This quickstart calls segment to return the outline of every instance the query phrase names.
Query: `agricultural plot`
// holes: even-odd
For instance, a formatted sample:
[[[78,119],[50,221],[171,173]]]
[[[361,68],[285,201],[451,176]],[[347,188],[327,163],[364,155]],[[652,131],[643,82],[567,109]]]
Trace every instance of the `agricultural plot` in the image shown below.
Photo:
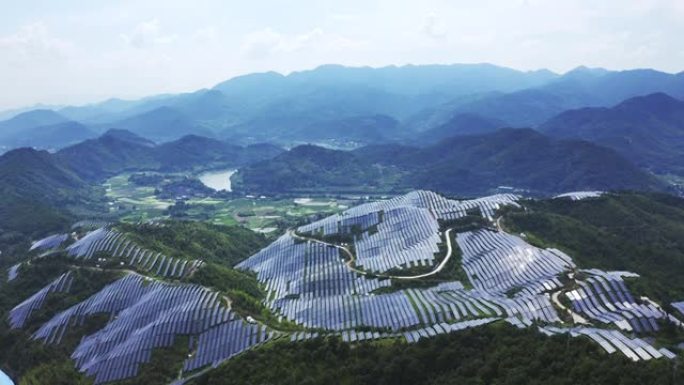
[[[116,258],[120,258],[127,265],[155,275],[167,278],[182,278],[189,275],[202,265],[202,260],[186,260],[170,257],[141,248],[121,233],[115,230],[107,228],[100,228],[89,233],[71,245],[66,249],[69,256],[79,259],[92,259],[97,253],[105,252]]]
[[[239,224],[258,232],[268,233],[299,222],[302,218],[339,213],[349,205],[356,204],[356,198],[315,200],[307,199],[281,199],[262,197],[228,198],[217,197],[197,198],[187,197],[181,206],[174,206],[176,199],[163,199],[154,195],[155,187],[139,186],[128,181],[130,174],[125,173],[108,179],[104,185],[107,191],[107,197],[111,200],[110,213],[126,222],[136,222],[167,218],[171,216],[187,219],[209,221],[214,224],[231,225]],[[106,223],[96,227],[105,227]]]
[[[605,324],[613,324],[622,330],[639,332],[651,332],[659,330],[655,319],[663,319],[668,317],[665,313],[650,304],[637,304],[621,277],[616,274],[605,274],[593,275],[583,281],[578,281],[580,287],[565,294],[571,301],[574,310],[590,318]]]

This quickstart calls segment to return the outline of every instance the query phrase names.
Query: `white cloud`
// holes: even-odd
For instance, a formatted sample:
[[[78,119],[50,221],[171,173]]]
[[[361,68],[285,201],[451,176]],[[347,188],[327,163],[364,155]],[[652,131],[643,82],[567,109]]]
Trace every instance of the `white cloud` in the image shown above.
[[[212,26],[203,27],[195,31],[192,36],[193,40],[197,42],[215,42],[218,38],[218,32],[217,28]]]
[[[318,27],[302,34],[290,35],[280,33],[270,28],[266,28],[247,34],[244,38],[241,49],[242,54],[248,58],[253,59],[262,59],[275,55],[290,54],[304,51],[327,52],[334,50],[357,48],[363,46],[364,42],[358,41],[334,34],[328,34]]]
[[[447,29],[446,25],[442,19],[437,16],[433,11],[425,17],[421,28],[421,32],[431,38],[436,39],[441,39],[446,37],[447,33]]]
[[[4,37],[0,37],[0,62],[22,66],[40,62],[50,62],[61,61],[68,58],[69,52],[73,49],[73,45],[66,41],[51,36],[46,26],[42,23],[32,23],[22,27],[15,33]]]
[[[161,45],[169,44],[173,42],[177,39],[177,35],[167,34],[162,34],[161,25],[158,19],[155,18],[138,24],[130,34],[121,34],[121,37],[125,43],[136,48],[146,48]]]

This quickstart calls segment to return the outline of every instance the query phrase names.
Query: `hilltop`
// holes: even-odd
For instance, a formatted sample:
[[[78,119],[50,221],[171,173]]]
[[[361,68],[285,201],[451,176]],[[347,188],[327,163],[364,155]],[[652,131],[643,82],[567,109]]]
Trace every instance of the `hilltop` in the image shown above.
[[[340,191],[373,192],[381,193],[416,188],[434,189],[444,193],[459,195],[475,195],[485,193],[504,185],[539,193],[551,193],[570,190],[605,189],[662,189],[663,185],[631,164],[615,152],[584,141],[555,140],[529,129],[507,129],[492,133],[450,138],[424,148],[394,145],[373,145],[349,152],[326,149],[310,145],[297,147],[272,159],[241,168],[234,177],[235,188],[242,191],[271,194],[307,191],[329,192]]]

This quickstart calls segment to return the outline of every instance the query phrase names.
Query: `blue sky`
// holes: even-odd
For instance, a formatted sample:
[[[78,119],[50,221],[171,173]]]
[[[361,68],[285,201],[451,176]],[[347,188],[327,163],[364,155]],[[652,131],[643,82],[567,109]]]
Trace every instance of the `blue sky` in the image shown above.
[[[482,0],[478,1],[442,0],[405,1],[401,0],[332,1],[326,0],[279,1],[161,0],[59,0],[3,0],[0,26],[0,110],[39,103],[56,104],[80,104],[114,97],[133,98],[160,93],[189,91],[211,86],[230,77],[246,73],[271,70],[287,73],[329,63],[376,66],[409,64],[490,62],[523,70],[545,68],[560,72],[582,65],[620,69],[649,67],[671,72],[684,71],[684,0]]]

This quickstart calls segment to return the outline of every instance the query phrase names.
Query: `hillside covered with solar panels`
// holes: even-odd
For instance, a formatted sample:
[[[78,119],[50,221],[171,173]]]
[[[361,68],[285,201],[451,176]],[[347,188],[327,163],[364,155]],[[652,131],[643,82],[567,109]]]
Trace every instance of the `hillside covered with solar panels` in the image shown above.
[[[577,191],[540,201],[508,193],[464,200],[451,199],[430,191],[421,190],[387,199],[368,202],[291,228],[269,240],[245,229],[170,221],[129,224],[92,220],[79,222],[63,233],[49,234],[26,245],[25,257],[8,267],[2,281],[3,300],[2,360],[11,363],[8,371],[28,383],[46,376],[75,383],[223,384],[231,372],[246,382],[258,380],[241,369],[255,355],[275,361],[283,350],[294,356],[314,345],[350,366],[345,374],[360,382],[358,363],[340,352],[337,344],[364,349],[369,357],[403,346],[400,355],[417,349],[430,352],[405,358],[409,360],[427,359],[449,340],[471,350],[469,338],[512,339],[540,351],[556,345],[580,352],[598,370],[608,364],[627,367],[622,375],[636,371],[652,379],[676,370],[684,335],[683,291],[675,281],[665,292],[654,271],[639,273],[628,257],[619,269],[594,255],[594,265],[586,250],[556,236],[551,221],[545,227],[540,218],[584,220],[590,211],[620,222],[630,221],[642,210],[677,216],[683,209],[662,197]],[[285,373],[276,365],[263,370],[260,376],[298,382],[298,375]],[[322,365],[315,374],[326,376],[336,370]],[[579,358],[556,357],[570,368]],[[43,357],[52,357],[49,365],[35,365]],[[558,230],[567,230],[568,223],[559,221]],[[625,212],[619,205],[635,210],[624,218]]]

